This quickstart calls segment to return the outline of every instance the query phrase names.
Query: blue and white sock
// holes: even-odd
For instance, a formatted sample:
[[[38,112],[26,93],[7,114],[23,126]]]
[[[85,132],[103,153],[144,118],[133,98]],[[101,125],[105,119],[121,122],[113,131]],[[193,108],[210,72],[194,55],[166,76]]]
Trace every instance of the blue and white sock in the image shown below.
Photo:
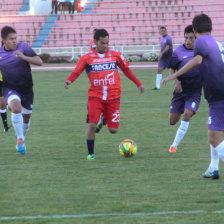
[[[159,89],[160,89],[160,87],[162,79],[162,74],[157,74],[156,79],[156,88]]]
[[[215,147],[215,149],[218,153],[220,159],[221,158],[224,162],[224,141],[222,141],[219,145]]]
[[[25,138],[23,134],[23,117],[21,113],[15,114],[17,113],[11,113],[11,118],[12,124],[14,128],[17,138],[17,139],[21,139],[20,138],[24,140]]]
[[[189,126],[189,122],[184,121],[182,120],[180,125],[176,133],[176,135],[172,145],[173,146],[177,149],[178,144],[179,144],[185,135],[187,131]]]
[[[212,172],[216,170],[219,170],[219,156],[217,151],[211,144],[210,146],[211,156],[211,161],[208,169],[211,173]]]

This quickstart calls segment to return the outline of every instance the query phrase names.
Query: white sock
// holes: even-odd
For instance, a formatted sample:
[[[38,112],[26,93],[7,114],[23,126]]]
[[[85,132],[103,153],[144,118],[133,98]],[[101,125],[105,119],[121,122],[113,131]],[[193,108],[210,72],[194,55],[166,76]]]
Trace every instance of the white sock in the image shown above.
[[[219,170],[219,156],[217,151],[211,144],[210,146],[211,156],[211,161],[208,169],[211,173],[212,172],[215,170]]]
[[[157,74],[156,79],[156,88],[160,89],[160,87],[162,79],[162,74]]]
[[[1,110],[0,108],[0,113],[6,113],[6,109]]]
[[[15,113],[11,113],[11,118],[12,124],[14,128],[17,138],[17,139],[22,138],[23,140],[25,139],[23,133],[23,117],[21,113],[17,114]]]
[[[221,158],[224,162],[224,141],[222,141],[219,145],[215,147],[215,149],[218,153],[220,159]]]
[[[176,133],[176,135],[174,141],[172,145],[172,147],[173,145],[176,149],[178,145],[181,141],[185,135],[187,131],[189,126],[189,122],[184,121],[182,120],[180,125]]]
[[[25,137],[29,129],[31,122],[31,121],[30,119],[28,123],[23,123],[23,134]]]

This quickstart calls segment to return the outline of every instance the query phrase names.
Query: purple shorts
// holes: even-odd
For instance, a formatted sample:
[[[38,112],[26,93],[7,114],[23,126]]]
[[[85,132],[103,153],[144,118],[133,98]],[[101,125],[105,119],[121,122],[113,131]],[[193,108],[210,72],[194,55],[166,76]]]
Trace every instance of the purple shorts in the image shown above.
[[[209,109],[208,120],[207,124],[208,130],[224,131],[224,101],[218,101],[216,102],[210,102],[209,105]]]
[[[195,114],[198,109],[200,104],[201,95],[202,94],[197,92],[191,95],[174,93],[174,95],[171,101],[170,108],[170,113],[184,113],[185,109],[188,109],[194,112]]]
[[[16,96],[17,99],[20,99],[22,107],[26,109],[27,110],[32,111],[34,95],[33,93],[33,89],[28,90],[26,93],[19,93],[16,91],[12,89],[7,88],[3,88],[3,95],[8,105],[8,101],[14,96]]]
[[[171,58],[164,58],[166,59],[162,58],[161,58],[158,63],[158,68],[162,68],[166,69],[169,68],[170,64]]]

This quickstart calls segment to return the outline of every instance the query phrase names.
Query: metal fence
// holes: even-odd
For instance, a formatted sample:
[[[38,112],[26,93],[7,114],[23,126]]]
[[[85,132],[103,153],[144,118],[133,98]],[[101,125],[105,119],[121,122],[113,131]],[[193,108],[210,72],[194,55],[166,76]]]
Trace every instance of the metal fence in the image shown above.
[[[35,52],[39,55],[42,54],[48,54],[52,57],[71,57],[71,59],[82,56],[83,55],[88,52],[89,52],[89,47],[55,47],[51,48],[34,48]],[[110,46],[113,48],[120,51],[122,54],[131,55],[141,55],[145,53],[154,53],[158,54],[160,50],[160,45],[130,45],[126,46]],[[175,48],[180,44],[175,44],[174,47]]]

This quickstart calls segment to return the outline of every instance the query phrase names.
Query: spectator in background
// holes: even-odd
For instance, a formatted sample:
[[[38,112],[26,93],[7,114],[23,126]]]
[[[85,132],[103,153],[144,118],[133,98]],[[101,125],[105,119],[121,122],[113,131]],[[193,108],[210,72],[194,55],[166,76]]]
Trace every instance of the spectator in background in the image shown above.
[[[77,0],[77,11],[80,12],[81,12],[84,7],[82,5],[82,0]]]
[[[58,4],[57,0],[52,0],[52,9],[51,14],[55,13],[56,14],[57,14],[57,10]]]
[[[65,12],[66,1],[67,2],[69,1],[67,0],[59,0],[59,10],[62,11],[60,12],[64,14]]]
[[[74,14],[75,8],[76,0],[68,0],[68,10],[70,15],[71,13]]]

